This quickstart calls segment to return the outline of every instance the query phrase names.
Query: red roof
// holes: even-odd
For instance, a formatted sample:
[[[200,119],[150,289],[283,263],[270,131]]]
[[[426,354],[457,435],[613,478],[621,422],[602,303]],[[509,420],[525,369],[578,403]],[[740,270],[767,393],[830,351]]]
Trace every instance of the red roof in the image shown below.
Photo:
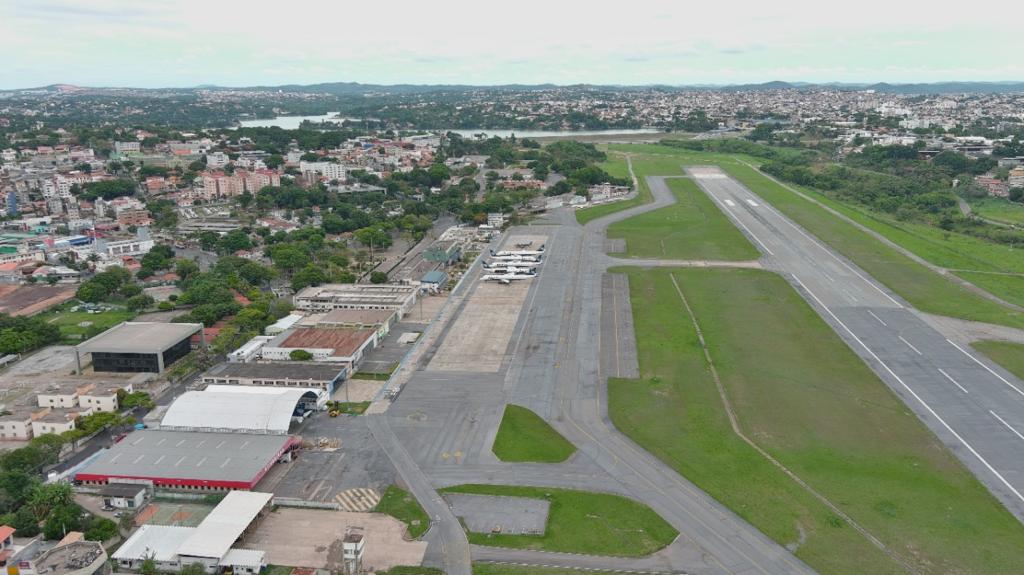
[[[0,528],[0,541],[3,541],[10,537],[14,534],[16,530],[12,527],[3,524]]]

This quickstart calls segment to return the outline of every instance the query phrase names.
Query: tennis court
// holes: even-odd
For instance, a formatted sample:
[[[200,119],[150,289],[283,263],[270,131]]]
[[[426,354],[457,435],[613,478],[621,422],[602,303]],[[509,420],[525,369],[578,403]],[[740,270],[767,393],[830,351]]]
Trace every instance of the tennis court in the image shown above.
[[[198,525],[212,510],[211,506],[196,503],[182,502],[156,501],[140,511],[135,520],[136,526],[145,524],[194,527]]]

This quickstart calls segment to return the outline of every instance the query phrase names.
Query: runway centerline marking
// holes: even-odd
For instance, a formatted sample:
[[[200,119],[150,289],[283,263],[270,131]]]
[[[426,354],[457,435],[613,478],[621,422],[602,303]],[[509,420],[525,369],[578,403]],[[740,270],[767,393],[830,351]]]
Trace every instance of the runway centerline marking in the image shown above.
[[[866,312],[870,315],[882,325],[888,327],[886,323],[878,316],[873,312],[869,310]]]
[[[724,201],[727,205],[731,207],[735,207],[736,204],[731,200],[727,199],[724,200]]]
[[[1024,396],[1024,392],[1019,388],[1004,378],[968,352],[948,338],[947,341],[956,348],[990,373],[996,377],[1008,386],[1015,390],[1020,395]]]
[[[1017,436],[1024,441],[1024,435],[1010,425],[1002,418],[992,410],[989,410],[989,413],[994,417]]]
[[[794,274],[794,278],[813,299],[881,366],[909,393],[948,431],[964,446],[1005,486],[1020,500],[1024,503],[1024,496],[977,451],[957,432],[926,402],[886,364],[844,323],[801,281],[799,277]]]
[[[962,391],[966,394],[969,394],[968,390],[964,387],[941,368],[937,368],[940,373],[955,385]]]
[[[754,207],[758,207],[759,205],[754,201],[750,199],[746,199],[746,201],[750,206]]]
[[[898,338],[918,355],[921,356],[923,355],[916,347],[904,338],[901,334]]]

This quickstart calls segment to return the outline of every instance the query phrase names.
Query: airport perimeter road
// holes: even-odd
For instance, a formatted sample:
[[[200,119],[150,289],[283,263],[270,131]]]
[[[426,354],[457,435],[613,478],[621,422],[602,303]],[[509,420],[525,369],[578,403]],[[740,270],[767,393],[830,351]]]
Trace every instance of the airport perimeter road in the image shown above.
[[[834,329],[904,401],[1019,520],[1024,521],[1024,383],[994,363],[931,327],[915,309],[720,170],[696,166],[688,171],[698,184],[764,253],[763,264],[784,274],[803,296]]]

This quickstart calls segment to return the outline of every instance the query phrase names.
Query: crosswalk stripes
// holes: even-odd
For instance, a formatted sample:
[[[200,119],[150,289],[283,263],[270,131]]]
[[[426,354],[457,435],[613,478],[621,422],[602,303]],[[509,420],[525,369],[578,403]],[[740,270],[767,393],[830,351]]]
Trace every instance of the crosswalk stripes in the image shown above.
[[[369,488],[353,488],[341,492],[335,495],[334,499],[340,506],[343,511],[358,512],[367,512],[375,508],[380,499],[380,495],[376,490]]]

